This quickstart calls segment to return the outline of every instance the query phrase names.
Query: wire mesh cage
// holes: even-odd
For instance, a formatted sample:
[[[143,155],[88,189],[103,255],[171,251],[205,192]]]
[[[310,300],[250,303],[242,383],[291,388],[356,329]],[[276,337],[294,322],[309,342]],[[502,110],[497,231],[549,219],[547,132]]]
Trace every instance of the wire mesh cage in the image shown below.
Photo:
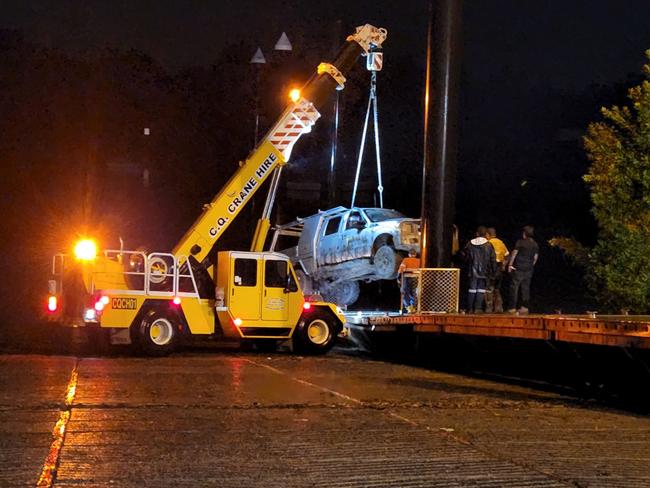
[[[417,313],[457,313],[459,306],[460,269],[456,268],[420,268],[418,273]]]

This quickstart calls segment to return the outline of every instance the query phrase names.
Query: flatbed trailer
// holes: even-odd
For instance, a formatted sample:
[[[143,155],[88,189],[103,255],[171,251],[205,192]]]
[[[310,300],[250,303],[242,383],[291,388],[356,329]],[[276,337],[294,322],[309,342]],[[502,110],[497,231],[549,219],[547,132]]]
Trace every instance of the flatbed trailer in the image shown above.
[[[558,342],[639,349],[650,349],[650,316],[583,314],[585,315],[538,314],[517,315],[509,314],[470,314],[454,313],[400,314],[396,312],[360,312],[346,312],[346,326],[353,335],[355,330],[388,335],[401,332],[412,332],[416,334],[439,335],[457,335],[536,340],[550,342]]]

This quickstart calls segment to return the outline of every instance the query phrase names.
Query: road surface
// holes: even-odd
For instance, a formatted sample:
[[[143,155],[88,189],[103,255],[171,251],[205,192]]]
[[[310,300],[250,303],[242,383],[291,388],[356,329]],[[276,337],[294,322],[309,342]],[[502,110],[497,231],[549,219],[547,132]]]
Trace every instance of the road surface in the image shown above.
[[[87,358],[64,356],[0,354],[0,486],[87,486],[352,487],[445,487],[558,486],[619,487],[650,486],[650,418],[603,408],[549,392],[385,362],[370,360],[336,351],[324,357],[300,357],[285,353],[268,355],[224,350],[195,350],[158,359],[123,357]]]

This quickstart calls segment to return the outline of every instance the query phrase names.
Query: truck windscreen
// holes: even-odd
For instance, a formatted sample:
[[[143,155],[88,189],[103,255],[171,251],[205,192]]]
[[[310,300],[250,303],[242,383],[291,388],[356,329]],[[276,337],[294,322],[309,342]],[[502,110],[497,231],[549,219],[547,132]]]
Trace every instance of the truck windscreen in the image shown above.
[[[381,222],[387,220],[405,218],[404,215],[394,210],[382,209],[371,209],[364,209],[367,216],[372,222]]]

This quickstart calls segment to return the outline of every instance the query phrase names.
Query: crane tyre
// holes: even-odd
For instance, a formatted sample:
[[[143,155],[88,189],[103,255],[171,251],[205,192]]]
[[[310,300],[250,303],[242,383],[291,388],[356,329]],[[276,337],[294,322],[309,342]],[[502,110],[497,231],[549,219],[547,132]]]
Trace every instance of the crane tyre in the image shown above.
[[[170,354],[174,350],[178,337],[178,319],[174,316],[170,314],[164,314],[159,311],[153,310],[146,314],[139,326],[139,346],[145,354],[152,356],[162,356]]]
[[[313,310],[304,314],[294,332],[293,337],[294,351],[301,354],[316,355],[327,353],[334,345],[339,329],[338,322],[331,314],[321,310]]]

